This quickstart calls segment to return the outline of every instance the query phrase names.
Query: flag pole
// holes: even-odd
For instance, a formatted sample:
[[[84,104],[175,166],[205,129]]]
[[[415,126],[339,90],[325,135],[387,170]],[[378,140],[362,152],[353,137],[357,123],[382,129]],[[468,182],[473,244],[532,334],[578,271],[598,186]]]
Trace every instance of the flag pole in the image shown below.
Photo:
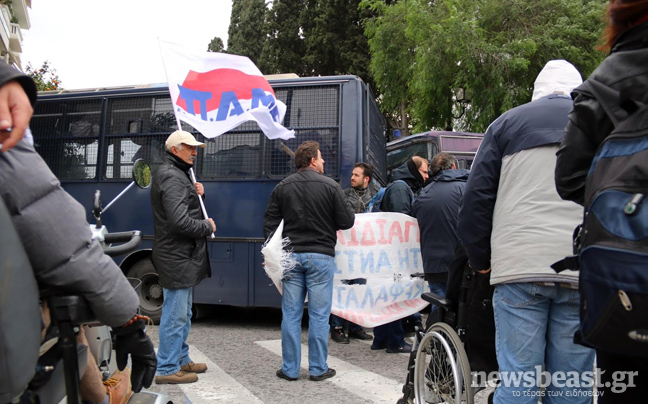
[[[203,199],[199,194],[199,200],[202,212],[205,219],[208,219],[209,217],[206,210]],[[197,182],[196,179],[193,169],[191,166],[189,170],[192,182],[194,184]],[[181,123],[181,122],[176,115],[176,118],[179,130],[182,130]],[[215,238],[214,232],[211,233],[211,238]]]

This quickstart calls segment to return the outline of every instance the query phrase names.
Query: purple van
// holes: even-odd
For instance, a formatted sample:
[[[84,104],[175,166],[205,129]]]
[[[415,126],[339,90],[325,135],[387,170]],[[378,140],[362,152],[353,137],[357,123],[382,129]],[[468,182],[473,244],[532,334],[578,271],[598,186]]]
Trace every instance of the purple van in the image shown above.
[[[388,177],[393,169],[398,167],[415,155],[426,158],[429,161],[435,155],[440,152],[445,152],[453,154],[457,159],[459,163],[459,168],[464,168],[469,169],[483,138],[483,134],[477,133],[461,132],[439,131],[429,131],[411,135],[388,142],[386,146],[387,154],[387,167]]]

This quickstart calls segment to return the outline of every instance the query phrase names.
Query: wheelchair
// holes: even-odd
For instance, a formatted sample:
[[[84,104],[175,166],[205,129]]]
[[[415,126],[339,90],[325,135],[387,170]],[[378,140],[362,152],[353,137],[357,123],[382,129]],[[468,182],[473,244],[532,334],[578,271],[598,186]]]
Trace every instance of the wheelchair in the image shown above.
[[[486,380],[480,380],[481,384],[473,383],[473,372],[483,372],[487,374],[498,370],[495,354],[495,329],[492,305],[493,288],[489,284],[490,274],[481,274],[468,267],[465,253],[458,251],[449,272],[446,299],[434,293],[423,293],[422,298],[436,307],[435,311],[428,316],[425,329],[415,329],[415,338],[409,359],[406,381],[403,387],[403,397],[398,400],[397,404],[416,404],[431,403],[474,404],[474,394],[484,388]]]

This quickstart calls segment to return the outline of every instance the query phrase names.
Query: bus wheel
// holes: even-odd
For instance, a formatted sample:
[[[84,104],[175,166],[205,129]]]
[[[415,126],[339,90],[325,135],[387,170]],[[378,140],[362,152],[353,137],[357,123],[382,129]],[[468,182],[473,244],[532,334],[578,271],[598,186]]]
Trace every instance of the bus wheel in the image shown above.
[[[147,258],[136,262],[128,271],[126,275],[134,285],[140,301],[140,314],[145,315],[151,318],[155,324],[159,324],[162,311],[163,297],[163,290],[159,282],[159,277],[155,270],[151,261]]]

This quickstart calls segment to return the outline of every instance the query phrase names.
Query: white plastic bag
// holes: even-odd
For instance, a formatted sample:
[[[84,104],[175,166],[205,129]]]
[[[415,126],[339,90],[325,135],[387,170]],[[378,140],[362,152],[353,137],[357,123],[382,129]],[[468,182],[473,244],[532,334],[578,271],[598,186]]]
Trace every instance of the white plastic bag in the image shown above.
[[[264,244],[261,250],[264,260],[264,269],[280,293],[282,293],[282,278],[289,276],[289,272],[295,267],[296,261],[291,256],[292,251],[286,249],[290,242],[288,238],[283,238],[282,235],[284,224],[283,219],[274,233]]]

